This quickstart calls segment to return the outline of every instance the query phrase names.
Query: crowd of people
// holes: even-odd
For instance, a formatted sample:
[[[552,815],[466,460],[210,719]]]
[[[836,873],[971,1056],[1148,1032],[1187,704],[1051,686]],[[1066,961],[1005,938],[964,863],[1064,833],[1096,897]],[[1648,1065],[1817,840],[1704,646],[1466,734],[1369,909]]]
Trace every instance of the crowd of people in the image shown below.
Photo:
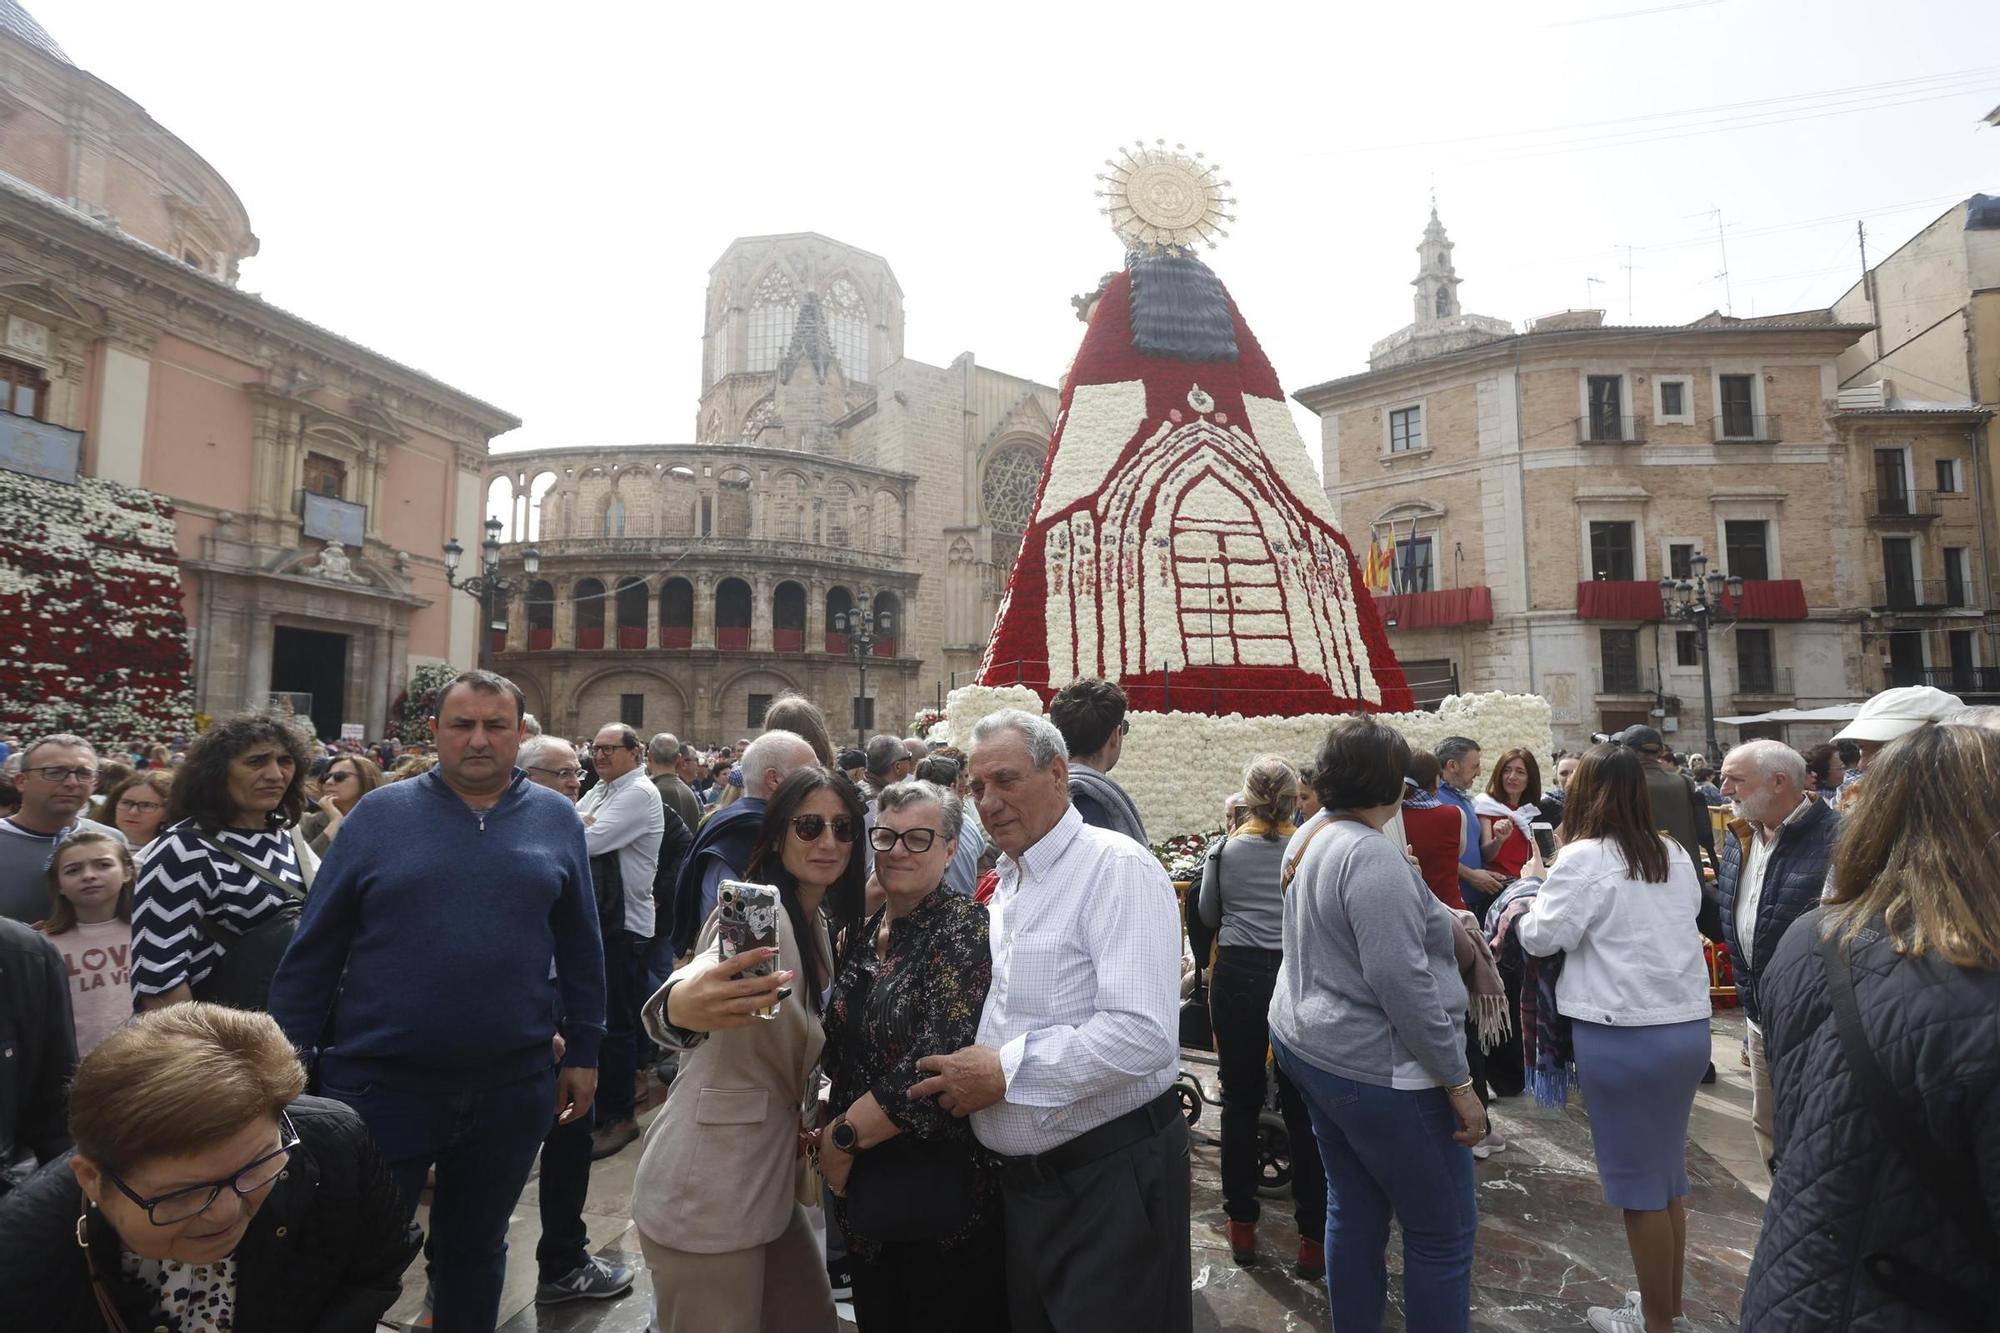
[[[965,750],[885,735],[840,751],[809,700],[774,700],[762,731],[712,751],[612,722],[574,741],[543,733],[505,677],[473,670],[440,691],[427,746],[323,746],[283,715],[250,712],[128,757],[69,733],[5,742],[0,843],[0,1326],[56,1330],[372,1330],[421,1256],[431,1326],[487,1333],[499,1319],[510,1216],[539,1162],[538,1302],[619,1299],[635,1288],[633,1269],[592,1251],[584,1219],[594,1162],[640,1142],[630,1204],[661,1330],[833,1330],[842,1297],[862,1330],[1192,1328],[1190,1135],[1176,1095],[1190,970],[1208,974],[1201,1036],[1217,1053],[1225,1240],[1236,1264],[1260,1266],[1259,1118],[1275,1102],[1291,1144],[1292,1272],[1326,1284],[1335,1333],[1383,1327],[1396,1225],[1406,1328],[1467,1329],[1479,1228],[1476,1163],[1505,1150],[1508,1099],[1583,1100],[1604,1203],[1623,1221],[1635,1291],[1586,1315],[1595,1330],[1685,1330],[1689,1112],[1713,1069],[1711,956],[1728,962],[1747,1020],[1753,1139],[1773,1186],[1743,1305],[1744,1328],[1974,1328],[1991,1322],[2000,1167],[1981,1130],[2000,1097],[2000,806],[2000,715],[1924,687],[1886,690],[1824,746],[1746,740],[1710,764],[1640,725],[1576,754],[1485,753],[1463,735],[1421,750],[1373,716],[1340,718],[1313,756],[1249,755],[1207,863],[1179,899],[1115,770],[1134,719],[1115,683],[1075,681],[1040,715],[1006,709],[977,721]],[[648,1071],[665,1101],[641,1130]]]

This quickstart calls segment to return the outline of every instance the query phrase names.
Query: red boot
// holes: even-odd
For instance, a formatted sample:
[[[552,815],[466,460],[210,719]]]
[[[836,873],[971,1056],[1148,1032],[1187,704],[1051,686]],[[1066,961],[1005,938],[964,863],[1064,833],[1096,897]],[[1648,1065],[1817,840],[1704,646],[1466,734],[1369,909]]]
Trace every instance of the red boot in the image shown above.
[[[1257,1251],[1256,1225],[1252,1222],[1242,1222],[1231,1219],[1227,1223],[1227,1234],[1234,1262],[1240,1267],[1254,1266],[1258,1258]]]
[[[1301,1279],[1315,1282],[1325,1276],[1325,1263],[1322,1241],[1305,1236],[1300,1236],[1295,1274]]]

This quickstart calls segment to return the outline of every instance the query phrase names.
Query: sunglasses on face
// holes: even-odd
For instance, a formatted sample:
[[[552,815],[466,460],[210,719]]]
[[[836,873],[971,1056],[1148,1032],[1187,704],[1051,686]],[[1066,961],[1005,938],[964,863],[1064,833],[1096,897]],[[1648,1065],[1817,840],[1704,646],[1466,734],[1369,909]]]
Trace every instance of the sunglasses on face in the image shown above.
[[[870,830],[869,843],[877,853],[886,853],[892,851],[900,840],[911,853],[922,854],[931,849],[938,835],[938,831],[930,828],[917,828],[901,831],[897,831],[879,825]]]
[[[791,821],[791,826],[796,836],[802,841],[811,842],[818,841],[830,824],[836,841],[844,844],[853,842],[856,835],[856,824],[852,817],[847,815],[833,816],[830,822],[827,817],[816,814],[795,816]]]

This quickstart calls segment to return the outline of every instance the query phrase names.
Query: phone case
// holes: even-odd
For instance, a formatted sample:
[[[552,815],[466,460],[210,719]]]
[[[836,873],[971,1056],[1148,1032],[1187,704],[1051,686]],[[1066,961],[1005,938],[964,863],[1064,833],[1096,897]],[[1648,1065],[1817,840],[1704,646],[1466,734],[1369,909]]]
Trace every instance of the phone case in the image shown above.
[[[780,947],[780,923],[783,913],[779,891],[774,885],[725,880],[718,887],[720,956],[726,960],[751,949]],[[775,956],[745,970],[743,976],[766,976],[779,970],[779,959]],[[756,1011],[758,1018],[776,1019],[777,1007]]]

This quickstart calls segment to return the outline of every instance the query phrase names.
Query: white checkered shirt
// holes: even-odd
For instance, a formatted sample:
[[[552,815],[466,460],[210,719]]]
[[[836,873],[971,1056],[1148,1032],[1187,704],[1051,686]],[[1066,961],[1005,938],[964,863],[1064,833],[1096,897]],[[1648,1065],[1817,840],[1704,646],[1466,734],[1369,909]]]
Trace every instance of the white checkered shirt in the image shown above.
[[[983,1145],[1009,1156],[1041,1153],[1154,1099],[1172,1085],[1178,1062],[1180,929],[1172,883],[1151,851],[1122,834],[1087,826],[1072,807],[1053,829],[1019,859],[1002,855],[989,919],[994,972],[979,1026],[978,1042],[999,1051],[1008,1088],[1004,1100],[972,1115],[974,1132]]]

